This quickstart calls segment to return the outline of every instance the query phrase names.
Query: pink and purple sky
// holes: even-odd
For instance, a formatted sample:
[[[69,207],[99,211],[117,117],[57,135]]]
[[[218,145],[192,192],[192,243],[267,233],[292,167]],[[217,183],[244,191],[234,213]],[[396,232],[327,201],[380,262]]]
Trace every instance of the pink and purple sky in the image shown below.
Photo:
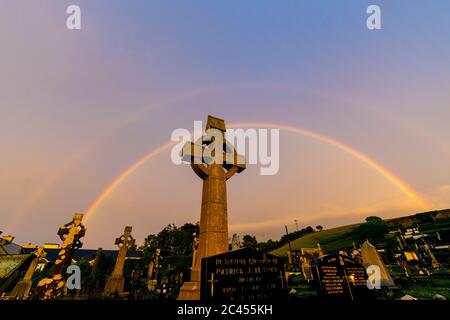
[[[227,123],[264,122],[312,130],[353,148],[386,168],[410,187],[433,209],[450,208],[450,40],[449,3],[438,1],[375,1],[382,10],[382,30],[370,31],[366,28],[366,7],[374,1],[161,1],[31,1],[4,0],[0,9],[0,141],[0,230],[15,237],[19,244],[57,242],[56,230],[76,212],[85,212],[112,181],[151,150],[167,142],[175,128],[193,129],[193,120],[206,120],[208,113],[223,118]],[[280,172],[274,176],[261,176],[256,165],[229,180],[228,195],[230,233],[255,234],[259,240],[278,239],[286,224],[293,231],[295,218],[301,227],[321,225],[327,228],[361,221],[369,215],[392,217],[416,213],[423,210],[384,175],[356,157],[330,144],[285,130],[280,130]],[[115,238],[130,224],[138,241],[172,223],[197,222],[200,212],[201,182],[188,166],[175,166],[170,160],[170,151],[164,151],[148,160],[119,184],[95,210],[86,225],[85,247],[113,248]],[[78,4],[82,11],[82,30],[70,31],[65,28],[66,6]]]

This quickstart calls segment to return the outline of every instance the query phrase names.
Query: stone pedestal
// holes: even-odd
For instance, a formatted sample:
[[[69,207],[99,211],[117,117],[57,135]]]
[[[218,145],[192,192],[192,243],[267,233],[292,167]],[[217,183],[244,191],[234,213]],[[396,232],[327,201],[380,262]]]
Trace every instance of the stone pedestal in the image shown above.
[[[32,281],[30,280],[22,280],[18,282],[14,288],[11,294],[11,296],[21,299],[28,297],[30,293],[32,286]]]
[[[179,293],[178,300],[200,300],[200,281],[191,281],[189,282],[185,282],[181,288]]]
[[[104,292],[109,295],[113,294],[116,292],[119,294],[123,293],[125,284],[125,277],[122,275],[111,275],[107,280],[105,287]]]

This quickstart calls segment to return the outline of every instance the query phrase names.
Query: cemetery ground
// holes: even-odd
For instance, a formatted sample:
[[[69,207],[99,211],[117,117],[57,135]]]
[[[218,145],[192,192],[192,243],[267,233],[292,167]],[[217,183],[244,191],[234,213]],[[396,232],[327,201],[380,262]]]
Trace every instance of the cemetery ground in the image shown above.
[[[237,254],[240,258],[232,261],[242,261],[251,252],[241,248],[253,248],[251,255],[260,255],[265,252],[281,258],[281,270],[286,270],[286,277],[281,276],[282,271],[277,271],[272,279],[285,279],[284,287],[288,300],[321,301],[315,282],[315,276],[311,276],[306,266],[314,273],[314,262],[324,257],[335,256],[350,257],[359,263],[364,248],[371,248],[382,257],[383,263],[394,282],[394,286],[384,287],[375,293],[377,300],[398,300],[408,295],[420,300],[435,300],[441,297],[450,300],[450,253],[448,248],[450,231],[450,209],[387,220],[376,217],[367,217],[366,222],[328,229],[307,227],[296,232],[289,233],[278,241],[258,242],[254,236],[248,235],[243,236],[242,241],[234,234],[226,256],[231,257]],[[128,240],[130,244],[125,261],[111,256],[113,250],[85,250],[91,254],[82,253],[73,260],[81,269],[81,290],[77,292],[69,290],[61,300],[144,300],[175,301],[179,295],[181,287],[189,278],[195,247],[192,238],[198,231],[198,224],[187,223],[182,226],[169,225],[157,234],[148,235],[142,246],[135,246],[132,236]],[[46,249],[48,259],[40,259],[39,264],[44,263],[44,267],[33,272],[32,287],[36,289],[41,281],[51,277],[52,262],[60,249]],[[124,280],[119,290],[126,295],[109,294],[103,291],[118,265],[123,271]],[[207,286],[203,291],[208,293],[221,287],[220,279],[212,278],[210,272],[203,281]],[[366,234],[360,234],[364,227],[373,224],[380,224],[383,228],[365,238]],[[418,254],[416,261],[408,261],[407,253]],[[299,252],[308,262],[292,258]],[[427,251],[427,247],[434,249],[432,255]],[[243,267],[235,264],[233,271]],[[116,238],[117,243],[128,237]],[[159,259],[155,258],[155,252],[160,252]],[[370,240],[369,247],[365,246],[367,238]],[[433,259],[438,260],[438,265],[433,265]],[[234,284],[229,291],[240,286]],[[221,283],[231,283],[229,278]],[[24,253],[31,253],[33,249],[28,249]],[[18,277],[24,276],[25,268]]]
[[[352,243],[358,239],[354,233],[360,224],[354,224],[320,231],[308,234],[290,242],[292,250],[296,250],[302,248],[315,247],[319,242],[323,249],[327,252],[337,251],[342,248],[352,246]],[[280,256],[286,256],[289,249],[288,242],[282,246],[272,251],[272,254]]]
[[[399,288],[384,290],[378,293],[376,297],[377,300],[396,300],[401,299],[404,295],[409,295],[421,300],[432,300],[434,296],[441,295],[448,300],[450,299],[450,279],[431,279],[427,278],[417,279],[409,279],[403,275],[390,272]],[[296,275],[292,275],[287,282],[288,288],[290,295],[290,299],[310,300],[317,299],[317,293],[313,285],[313,281],[306,281],[300,272]]]
[[[319,243],[325,252],[336,252],[343,248],[348,248],[352,246],[354,242],[358,242],[359,240],[356,232],[361,223],[354,224],[327,229],[317,232],[310,233],[293,240],[290,244],[292,250],[297,250],[301,248],[315,247]],[[450,232],[450,218],[440,219],[434,221],[430,221],[420,224],[420,230],[425,233],[433,233],[441,231]],[[287,256],[287,252],[289,251],[289,243],[285,243],[281,246],[269,252],[278,256]],[[401,226],[395,225],[389,229],[394,229]]]
[[[406,276],[404,268],[391,258],[387,261],[386,266],[396,285],[394,288],[377,291],[377,300],[396,300],[408,295],[421,300],[430,300],[439,295],[450,300],[450,279],[449,275],[450,265],[448,254],[441,255],[435,252],[441,263],[438,271],[429,269],[430,274],[414,267],[409,270],[410,274]],[[287,258],[288,250],[296,251],[302,248],[310,248],[319,244],[326,253],[337,253],[342,250],[351,251],[352,246],[362,240],[358,234],[358,228],[363,224],[353,224],[304,235],[270,252]],[[406,230],[413,227],[418,227],[422,234],[432,235],[437,233],[442,234],[448,234],[450,227],[450,222],[449,218],[437,219],[430,218],[430,215],[418,215],[401,218],[403,225],[394,219],[387,229],[385,234],[377,240],[377,248],[382,248],[381,253],[386,256],[393,244],[397,245],[396,241],[391,237],[389,231]],[[290,297],[297,299],[309,299],[317,296],[311,281],[305,280],[301,272],[294,272],[289,278],[287,283],[290,291]]]

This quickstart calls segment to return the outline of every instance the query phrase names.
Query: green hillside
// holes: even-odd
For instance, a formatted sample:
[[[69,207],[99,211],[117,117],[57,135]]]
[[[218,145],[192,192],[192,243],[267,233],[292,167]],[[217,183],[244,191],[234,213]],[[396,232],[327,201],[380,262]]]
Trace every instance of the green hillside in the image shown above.
[[[299,250],[303,247],[316,247],[319,242],[325,253],[334,253],[343,248],[352,246],[353,242],[357,242],[357,235],[356,230],[361,223],[324,230],[318,232],[310,233],[291,241],[292,250]],[[384,220],[390,230],[405,229],[414,225],[420,225],[420,231],[430,234],[437,232],[441,232],[450,230],[450,208],[443,210],[437,210],[428,212],[418,213],[413,215],[388,219]],[[286,256],[289,249],[288,242],[281,247],[270,252],[271,253],[278,256]]]
[[[292,250],[299,250],[303,247],[315,247],[319,242],[325,253],[339,250],[340,248],[352,246],[354,240],[356,240],[354,230],[361,224],[354,224],[345,226],[329,229],[305,235],[291,242]],[[281,247],[272,251],[271,253],[278,256],[287,256],[287,253],[289,250],[288,244],[286,244]]]

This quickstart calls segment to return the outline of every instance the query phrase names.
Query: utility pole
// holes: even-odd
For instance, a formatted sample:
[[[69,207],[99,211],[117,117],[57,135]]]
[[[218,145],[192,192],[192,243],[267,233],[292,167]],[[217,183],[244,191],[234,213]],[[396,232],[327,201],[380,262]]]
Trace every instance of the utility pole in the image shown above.
[[[288,242],[289,250],[289,251],[292,255],[292,250],[290,241],[289,236],[288,228],[286,224],[285,228]]]

